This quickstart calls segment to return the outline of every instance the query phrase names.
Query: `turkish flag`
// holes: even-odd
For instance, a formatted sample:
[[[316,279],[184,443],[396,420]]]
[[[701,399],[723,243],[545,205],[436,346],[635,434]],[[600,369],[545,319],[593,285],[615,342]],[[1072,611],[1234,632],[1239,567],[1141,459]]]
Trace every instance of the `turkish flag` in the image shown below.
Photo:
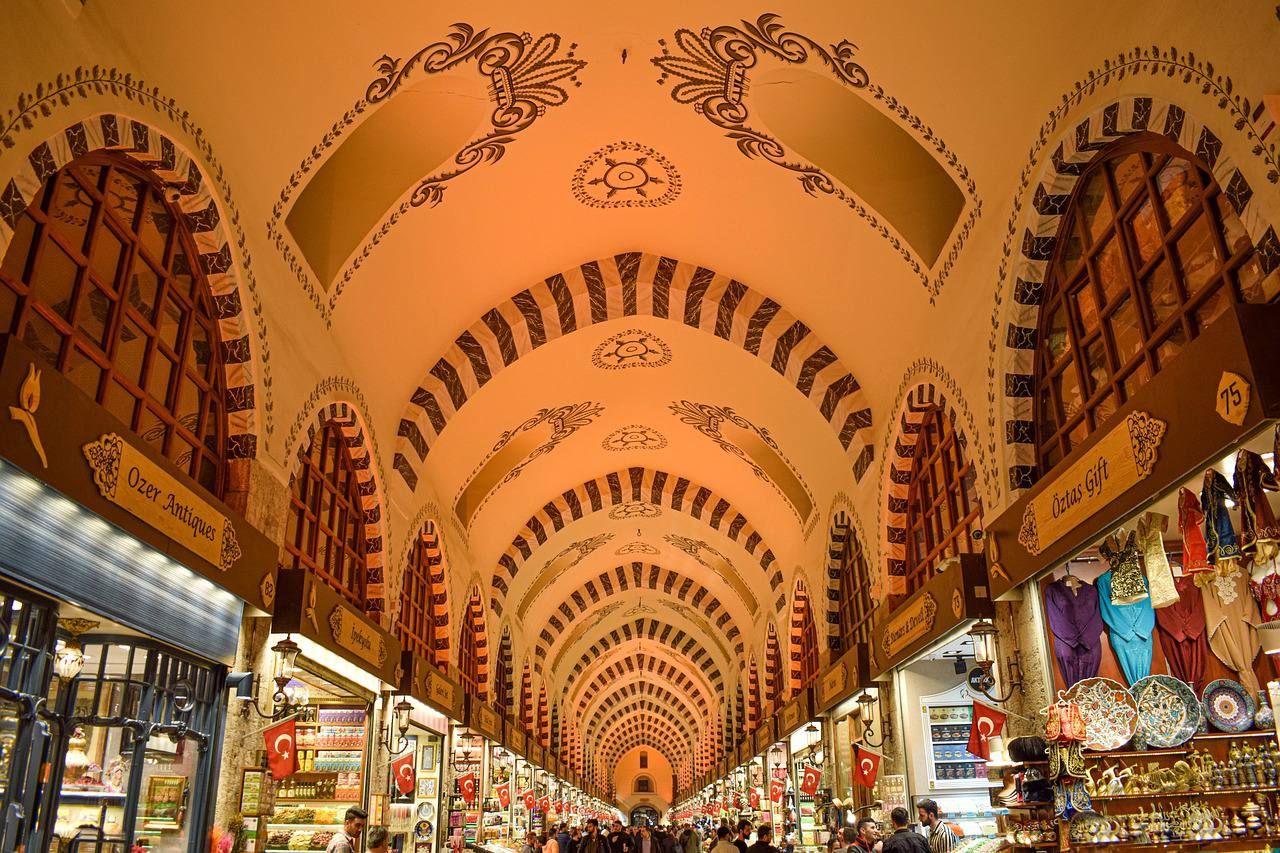
[[[392,761],[391,766],[396,786],[402,795],[409,795],[414,791],[415,781],[414,752],[411,750],[404,755]]]
[[[821,771],[819,768],[810,766],[805,768],[802,780],[800,786],[800,791],[807,795],[811,796],[815,795],[821,780]]]
[[[854,783],[860,784],[869,789],[874,787],[882,757],[881,754],[855,744],[855,756],[852,779]]]
[[[532,790],[526,790],[521,796],[522,801],[526,809],[531,810],[536,806],[536,796]]]
[[[786,789],[786,784],[784,779],[773,779],[770,784],[770,793],[769,791],[770,800],[776,803],[781,803],[783,799]]]
[[[509,808],[511,800],[510,789],[510,783],[505,783],[495,787],[495,791],[500,804],[501,808],[505,809]]]
[[[264,733],[268,764],[273,778],[279,780],[298,772],[298,763],[296,745],[296,720],[291,718],[266,729]]]
[[[473,804],[476,798],[477,779],[474,772],[469,772],[459,777],[458,782],[460,793],[465,802],[469,805]]]
[[[1006,713],[976,701],[973,704],[973,714],[967,746],[967,751],[985,760],[990,760],[990,738],[1000,735],[1005,724]]]
[[[752,809],[760,809],[760,798],[759,789],[755,788],[752,788],[749,793],[749,804]]]
[[[538,808],[544,812],[544,813],[550,811],[551,802],[548,796],[545,796],[538,800]]]

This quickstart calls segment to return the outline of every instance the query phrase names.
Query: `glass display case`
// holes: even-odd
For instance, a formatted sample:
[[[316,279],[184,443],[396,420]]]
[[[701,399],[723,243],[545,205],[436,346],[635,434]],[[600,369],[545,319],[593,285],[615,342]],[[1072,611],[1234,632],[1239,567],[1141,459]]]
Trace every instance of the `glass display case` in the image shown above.
[[[942,790],[985,787],[987,780],[986,763],[968,751],[967,746],[973,711],[973,696],[967,685],[962,683],[948,690],[921,697],[924,739],[923,752],[931,789]]]
[[[485,751],[483,740],[461,729],[455,729],[452,734],[451,759],[451,772],[447,802],[448,810],[448,828],[449,846],[456,848],[478,844],[484,793],[481,789],[484,783],[483,762]],[[474,796],[469,804],[463,795],[462,786],[465,779],[474,780],[475,788]]]

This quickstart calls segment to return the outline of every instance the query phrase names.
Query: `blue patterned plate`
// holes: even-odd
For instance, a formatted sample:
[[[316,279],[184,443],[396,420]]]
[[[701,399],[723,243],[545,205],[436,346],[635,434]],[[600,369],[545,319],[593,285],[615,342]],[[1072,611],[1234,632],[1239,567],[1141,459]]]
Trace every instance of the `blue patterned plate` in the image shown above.
[[[1135,738],[1154,748],[1172,748],[1186,743],[1200,729],[1204,711],[1192,688],[1187,683],[1168,675],[1159,674],[1145,677],[1134,683],[1130,689],[1137,702],[1137,729]]]
[[[1218,730],[1224,732],[1241,732],[1249,730],[1252,726],[1256,703],[1240,683],[1229,679],[1219,679],[1209,683],[1205,688],[1202,695],[1203,703],[1209,722]]]

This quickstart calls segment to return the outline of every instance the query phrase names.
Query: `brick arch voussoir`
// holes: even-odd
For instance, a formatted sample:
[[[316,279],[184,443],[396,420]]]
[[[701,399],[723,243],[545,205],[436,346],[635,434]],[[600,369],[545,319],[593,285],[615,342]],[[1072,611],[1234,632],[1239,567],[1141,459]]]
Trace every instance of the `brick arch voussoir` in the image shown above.
[[[432,366],[411,397],[398,428],[399,439],[393,465],[411,491],[416,489],[428,453],[449,422],[496,374],[547,343],[588,327],[629,316],[644,316],[670,320],[711,334],[760,359],[805,397],[828,422],[847,457],[856,481],[867,472],[873,457],[870,404],[862,387],[831,349],[780,304],[732,278],[695,264],[640,252],[628,252],[584,263],[528,287],[479,317]]]
[[[583,653],[575,664],[566,680],[565,691],[570,690],[574,681],[584,672],[593,660],[615,646],[640,640],[660,643],[689,658],[691,662],[698,666],[712,683],[717,693],[722,695],[724,687],[723,675],[711,654],[696,639],[680,629],[663,622],[649,619],[638,619],[633,622],[628,622],[600,637]]]

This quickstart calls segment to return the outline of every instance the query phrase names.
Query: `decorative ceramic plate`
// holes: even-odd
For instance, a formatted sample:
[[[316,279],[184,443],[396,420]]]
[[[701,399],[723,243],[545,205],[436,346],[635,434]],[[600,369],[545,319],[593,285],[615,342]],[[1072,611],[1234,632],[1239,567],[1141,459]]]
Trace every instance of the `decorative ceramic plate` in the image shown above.
[[[1137,723],[1137,704],[1132,694],[1119,682],[1108,678],[1097,677],[1081,680],[1065,693],[1066,700],[1075,704],[1079,709],[1085,724],[1086,736],[1082,744],[1084,748],[1096,751],[1109,751],[1118,749],[1126,744],[1134,735]]]
[[[433,821],[435,816],[435,811],[434,804],[428,801],[424,801],[417,806],[416,813],[417,818],[422,821]]]
[[[1252,727],[1256,703],[1240,683],[1229,679],[1219,679],[1209,683],[1205,688],[1202,695],[1204,708],[1210,723],[1217,729],[1224,732],[1244,732]]]
[[[415,840],[423,842],[430,841],[434,830],[433,824],[429,821],[425,820],[420,820],[415,825],[414,830]]]
[[[1156,674],[1135,681],[1130,691],[1136,700],[1138,713],[1136,734],[1148,747],[1167,748],[1179,746],[1189,741],[1199,728],[1203,719],[1203,709],[1192,688],[1187,683],[1168,675]]]

